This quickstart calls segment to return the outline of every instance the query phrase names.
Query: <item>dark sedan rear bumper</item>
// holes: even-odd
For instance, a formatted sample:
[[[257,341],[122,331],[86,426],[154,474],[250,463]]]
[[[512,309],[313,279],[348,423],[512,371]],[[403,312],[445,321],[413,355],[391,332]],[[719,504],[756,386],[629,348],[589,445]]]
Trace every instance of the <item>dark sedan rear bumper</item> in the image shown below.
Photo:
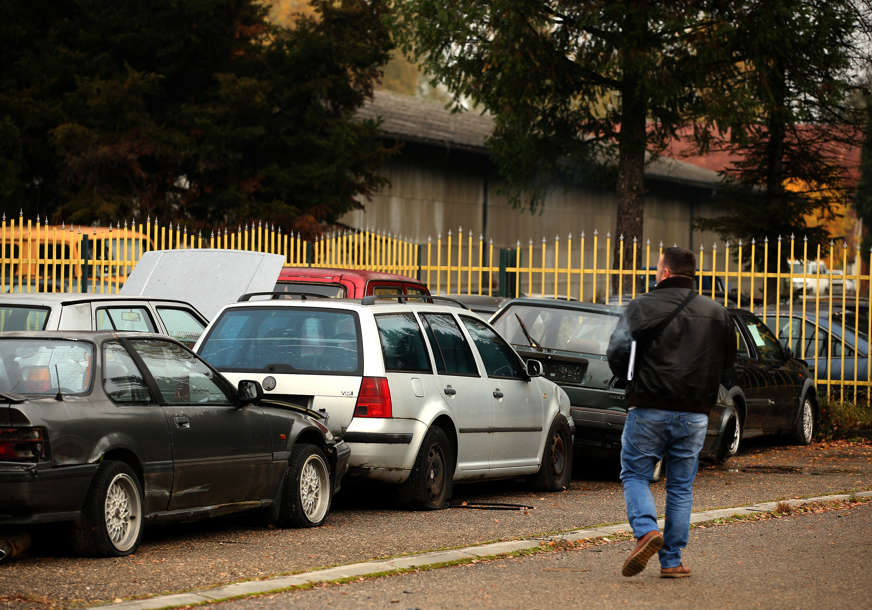
[[[619,456],[621,448],[621,438],[627,412],[619,409],[600,409],[572,406],[571,413],[576,428],[575,435],[576,454],[600,457]],[[711,410],[705,443],[701,453],[702,458],[719,460],[724,458],[723,452],[728,444],[726,437],[729,433],[728,420],[733,408],[718,404]]]
[[[93,464],[59,467],[55,467],[48,464],[29,464],[14,462],[0,462],[0,525],[20,525],[73,520],[79,515],[98,464]]]

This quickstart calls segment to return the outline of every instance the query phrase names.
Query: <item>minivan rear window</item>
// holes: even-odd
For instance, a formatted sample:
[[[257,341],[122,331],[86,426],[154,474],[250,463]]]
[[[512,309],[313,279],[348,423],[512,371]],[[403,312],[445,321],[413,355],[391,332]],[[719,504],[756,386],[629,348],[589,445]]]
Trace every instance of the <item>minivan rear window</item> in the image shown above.
[[[284,292],[292,294],[302,294],[317,295],[334,298],[346,298],[346,290],[344,286],[337,284],[328,283],[284,282],[277,282],[274,288],[274,292]]]
[[[362,370],[362,356],[359,321],[356,312],[328,309],[291,307],[247,307],[226,310],[219,317],[199,348],[199,354],[217,369],[225,371],[258,371],[278,373],[302,373],[359,375]]]

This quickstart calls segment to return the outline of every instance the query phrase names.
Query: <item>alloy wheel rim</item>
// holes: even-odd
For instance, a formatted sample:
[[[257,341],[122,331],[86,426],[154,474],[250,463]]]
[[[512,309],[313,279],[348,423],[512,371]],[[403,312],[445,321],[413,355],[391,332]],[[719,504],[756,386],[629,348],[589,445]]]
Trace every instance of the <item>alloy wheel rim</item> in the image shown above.
[[[811,439],[813,428],[813,412],[810,401],[806,399],[803,404],[802,420],[803,436],[805,441],[810,441]]]
[[[741,437],[741,425],[737,419],[734,427],[733,436],[728,450],[730,455],[735,455],[738,451],[739,446]]]
[[[139,534],[141,513],[141,500],[136,482],[128,475],[124,473],[119,473],[111,481],[106,492],[104,504],[104,519],[107,534],[111,543],[115,549],[121,552],[127,551],[135,544]]]
[[[329,476],[326,463],[319,455],[312,455],[307,458],[303,466],[300,479],[300,491],[301,507],[306,517],[312,522],[319,522],[327,512],[329,496]]]

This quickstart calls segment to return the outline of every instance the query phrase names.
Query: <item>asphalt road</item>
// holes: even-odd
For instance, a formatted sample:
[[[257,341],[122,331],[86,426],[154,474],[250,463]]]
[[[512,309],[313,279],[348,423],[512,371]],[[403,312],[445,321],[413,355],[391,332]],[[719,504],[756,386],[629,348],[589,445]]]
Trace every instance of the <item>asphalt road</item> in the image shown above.
[[[324,526],[307,530],[267,529],[248,516],[182,525],[148,528],[140,550],[130,557],[88,559],[71,556],[59,531],[45,530],[27,555],[0,566],[0,608],[66,607],[212,587],[228,583],[417,552],[540,535],[626,521],[620,484],[611,478],[592,478],[596,473],[586,472],[574,480],[569,491],[551,494],[531,493],[521,480],[456,487],[455,501],[511,502],[534,506],[530,511],[498,511],[457,508],[431,512],[399,510],[389,489],[370,487],[344,492]],[[696,481],[694,507],[696,511],[796,497],[872,489],[872,443],[817,445],[798,447],[756,443],[724,466],[703,466]],[[661,507],[664,495],[663,484],[653,486]]]
[[[692,577],[678,580],[661,579],[656,556],[639,576],[628,578],[620,576],[621,565],[634,544],[629,541],[413,573],[339,585],[324,585],[311,589],[217,604],[215,609],[328,608],[545,608],[721,608],[728,607],[778,609],[872,607],[872,582],[865,559],[872,550],[872,502],[860,506],[817,514],[805,514],[757,522],[742,522],[693,530],[683,560],[692,570]]]

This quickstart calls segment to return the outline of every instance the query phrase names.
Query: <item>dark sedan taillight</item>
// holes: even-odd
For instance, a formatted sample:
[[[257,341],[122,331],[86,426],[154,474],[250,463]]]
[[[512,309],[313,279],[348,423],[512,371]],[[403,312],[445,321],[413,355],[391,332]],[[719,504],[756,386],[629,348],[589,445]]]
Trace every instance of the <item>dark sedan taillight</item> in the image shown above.
[[[392,406],[390,390],[388,384],[388,380],[383,377],[364,377],[362,378],[354,413],[354,417],[364,417],[387,418],[392,417]]]
[[[0,429],[0,461],[38,461],[47,457],[47,441],[45,430],[39,427],[5,427]]]

